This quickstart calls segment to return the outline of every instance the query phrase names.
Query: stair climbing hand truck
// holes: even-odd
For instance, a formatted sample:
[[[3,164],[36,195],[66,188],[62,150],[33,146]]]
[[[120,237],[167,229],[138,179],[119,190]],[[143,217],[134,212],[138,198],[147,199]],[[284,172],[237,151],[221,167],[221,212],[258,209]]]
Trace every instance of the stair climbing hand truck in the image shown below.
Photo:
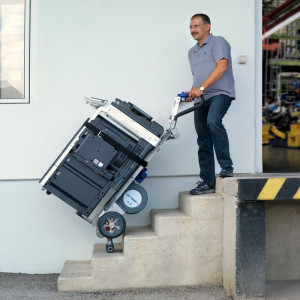
[[[147,176],[147,164],[158,151],[163,143],[170,139],[177,139],[179,134],[176,128],[177,118],[191,112],[202,104],[204,97],[200,103],[178,113],[179,105],[186,100],[188,94],[183,92],[175,97],[168,123],[168,127],[165,131],[161,125],[151,119],[152,117],[131,103],[116,99],[110,104],[105,100],[94,98],[86,98],[87,102],[97,110],[81,127],[41,179],[40,183],[47,194],[53,194],[75,209],[79,216],[96,228],[97,236],[107,238],[106,251],[110,253],[114,252],[113,239],[118,237],[124,233],[127,223],[122,215],[139,213],[146,206],[148,198],[147,192],[140,184]]]

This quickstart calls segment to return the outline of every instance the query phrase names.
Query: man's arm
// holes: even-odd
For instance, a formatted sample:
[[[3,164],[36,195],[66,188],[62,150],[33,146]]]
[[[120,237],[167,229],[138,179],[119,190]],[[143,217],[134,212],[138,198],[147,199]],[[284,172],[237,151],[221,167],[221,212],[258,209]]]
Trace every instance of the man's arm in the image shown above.
[[[227,69],[228,62],[227,59],[223,58],[217,62],[217,63],[215,68],[210,75],[201,85],[202,86],[206,89],[210,87],[210,86],[214,84],[226,73]],[[198,87],[193,87],[189,93],[189,99],[195,98],[199,98],[203,93],[204,92],[200,90],[200,86]]]

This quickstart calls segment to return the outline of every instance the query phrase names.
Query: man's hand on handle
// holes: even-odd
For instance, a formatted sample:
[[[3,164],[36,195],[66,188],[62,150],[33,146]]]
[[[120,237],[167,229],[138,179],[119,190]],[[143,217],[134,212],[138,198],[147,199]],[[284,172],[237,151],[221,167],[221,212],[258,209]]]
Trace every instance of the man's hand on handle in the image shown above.
[[[202,96],[203,95],[203,91],[198,87],[199,88],[192,88],[190,92],[189,93],[189,97],[194,98],[198,98]]]
[[[190,95],[187,97],[185,102],[190,102],[194,100],[194,98],[198,98],[202,96],[203,95],[203,91],[200,90],[200,88],[192,88],[191,91],[185,93],[187,93]]]

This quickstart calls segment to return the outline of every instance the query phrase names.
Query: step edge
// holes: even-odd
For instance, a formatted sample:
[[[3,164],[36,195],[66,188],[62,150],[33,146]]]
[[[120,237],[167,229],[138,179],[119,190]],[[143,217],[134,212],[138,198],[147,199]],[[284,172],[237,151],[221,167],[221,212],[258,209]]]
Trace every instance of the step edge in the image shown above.
[[[218,193],[214,192],[216,193],[205,194],[197,195],[192,195],[188,193],[190,192],[179,192],[179,200],[182,196],[184,198],[189,197],[187,198],[199,199],[199,201],[202,197],[202,201],[204,198],[212,199],[210,198],[222,198],[222,195]]]
[[[171,209],[152,209],[150,212],[150,217],[154,216],[170,218],[183,218],[181,217],[191,218],[191,216],[190,216],[183,211],[178,207],[177,208]],[[171,215],[173,213],[176,215]],[[170,214],[170,216],[167,215]]]
[[[86,260],[76,261],[66,260],[64,264],[62,269],[59,275],[57,280],[58,282],[64,280],[84,279],[88,279],[92,277],[91,274],[91,260]],[[86,271],[79,271],[77,275],[76,273],[76,269],[75,272],[71,272],[73,273],[68,272],[68,267],[69,269],[71,265],[83,265],[88,268],[87,269]],[[71,276],[69,275],[74,274]],[[84,274],[87,273],[89,274]]]

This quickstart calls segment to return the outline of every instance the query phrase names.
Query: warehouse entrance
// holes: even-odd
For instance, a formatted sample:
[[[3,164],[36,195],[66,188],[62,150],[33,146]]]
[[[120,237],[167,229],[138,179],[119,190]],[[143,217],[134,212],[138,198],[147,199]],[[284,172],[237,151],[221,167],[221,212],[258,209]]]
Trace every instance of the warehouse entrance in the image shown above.
[[[300,3],[296,0],[269,0],[263,1],[263,88],[262,111],[263,122],[262,126],[263,158],[263,172],[267,173],[288,172],[300,172]]]

